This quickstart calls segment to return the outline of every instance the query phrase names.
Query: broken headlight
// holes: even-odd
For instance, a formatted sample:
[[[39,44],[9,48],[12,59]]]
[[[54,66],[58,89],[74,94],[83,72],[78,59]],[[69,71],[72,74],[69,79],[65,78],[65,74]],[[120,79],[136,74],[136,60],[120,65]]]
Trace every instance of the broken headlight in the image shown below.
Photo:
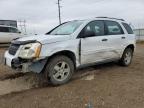
[[[39,57],[42,45],[41,44],[37,42],[38,43],[30,43],[22,46],[22,48],[21,48],[19,53],[19,57],[23,59],[27,59],[38,58]]]

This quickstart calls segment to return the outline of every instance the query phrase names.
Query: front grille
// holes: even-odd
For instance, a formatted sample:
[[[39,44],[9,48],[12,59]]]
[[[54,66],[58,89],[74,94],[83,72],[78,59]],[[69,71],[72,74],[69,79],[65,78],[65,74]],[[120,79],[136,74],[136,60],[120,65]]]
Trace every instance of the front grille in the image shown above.
[[[19,44],[11,44],[9,48],[9,54],[14,55],[15,55],[20,46]]]

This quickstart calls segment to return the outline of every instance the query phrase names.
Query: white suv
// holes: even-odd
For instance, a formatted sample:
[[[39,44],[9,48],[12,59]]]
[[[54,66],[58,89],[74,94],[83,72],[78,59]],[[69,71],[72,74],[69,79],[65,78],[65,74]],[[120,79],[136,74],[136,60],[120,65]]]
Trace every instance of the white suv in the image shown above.
[[[6,43],[10,43],[13,39],[21,37],[23,37],[23,36],[20,31],[16,28],[11,26],[0,25],[0,44]]]
[[[12,41],[11,45],[9,49],[5,54],[5,64],[15,69],[19,69],[23,72],[28,72],[43,73],[48,80],[54,85],[58,85],[66,83],[70,80],[75,69],[92,64],[99,63],[103,63],[113,61],[119,61],[120,65],[126,66],[130,65],[132,59],[136,41],[135,40],[135,36],[131,28],[124,20],[120,19],[104,17],[98,17],[93,19],[83,20],[77,20],[64,23],[55,28],[46,34],[45,35],[41,35],[22,38]]]

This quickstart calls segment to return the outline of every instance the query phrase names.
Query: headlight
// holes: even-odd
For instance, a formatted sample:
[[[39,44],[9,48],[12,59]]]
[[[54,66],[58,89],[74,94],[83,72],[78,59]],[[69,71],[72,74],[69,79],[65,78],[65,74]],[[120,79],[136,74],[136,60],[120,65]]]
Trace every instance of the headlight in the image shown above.
[[[19,55],[20,58],[27,59],[38,58],[40,54],[41,48],[42,45],[39,43],[29,43],[31,44],[27,44],[23,46],[20,50]]]

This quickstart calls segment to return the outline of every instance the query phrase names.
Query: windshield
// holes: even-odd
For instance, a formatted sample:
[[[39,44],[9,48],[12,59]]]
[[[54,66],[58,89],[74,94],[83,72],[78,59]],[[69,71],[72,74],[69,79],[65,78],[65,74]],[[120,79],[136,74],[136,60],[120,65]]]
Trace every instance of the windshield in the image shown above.
[[[64,24],[61,25],[55,29],[49,34],[51,35],[69,35],[73,33],[79,28],[82,23],[82,21],[71,21],[73,22],[68,22]]]

